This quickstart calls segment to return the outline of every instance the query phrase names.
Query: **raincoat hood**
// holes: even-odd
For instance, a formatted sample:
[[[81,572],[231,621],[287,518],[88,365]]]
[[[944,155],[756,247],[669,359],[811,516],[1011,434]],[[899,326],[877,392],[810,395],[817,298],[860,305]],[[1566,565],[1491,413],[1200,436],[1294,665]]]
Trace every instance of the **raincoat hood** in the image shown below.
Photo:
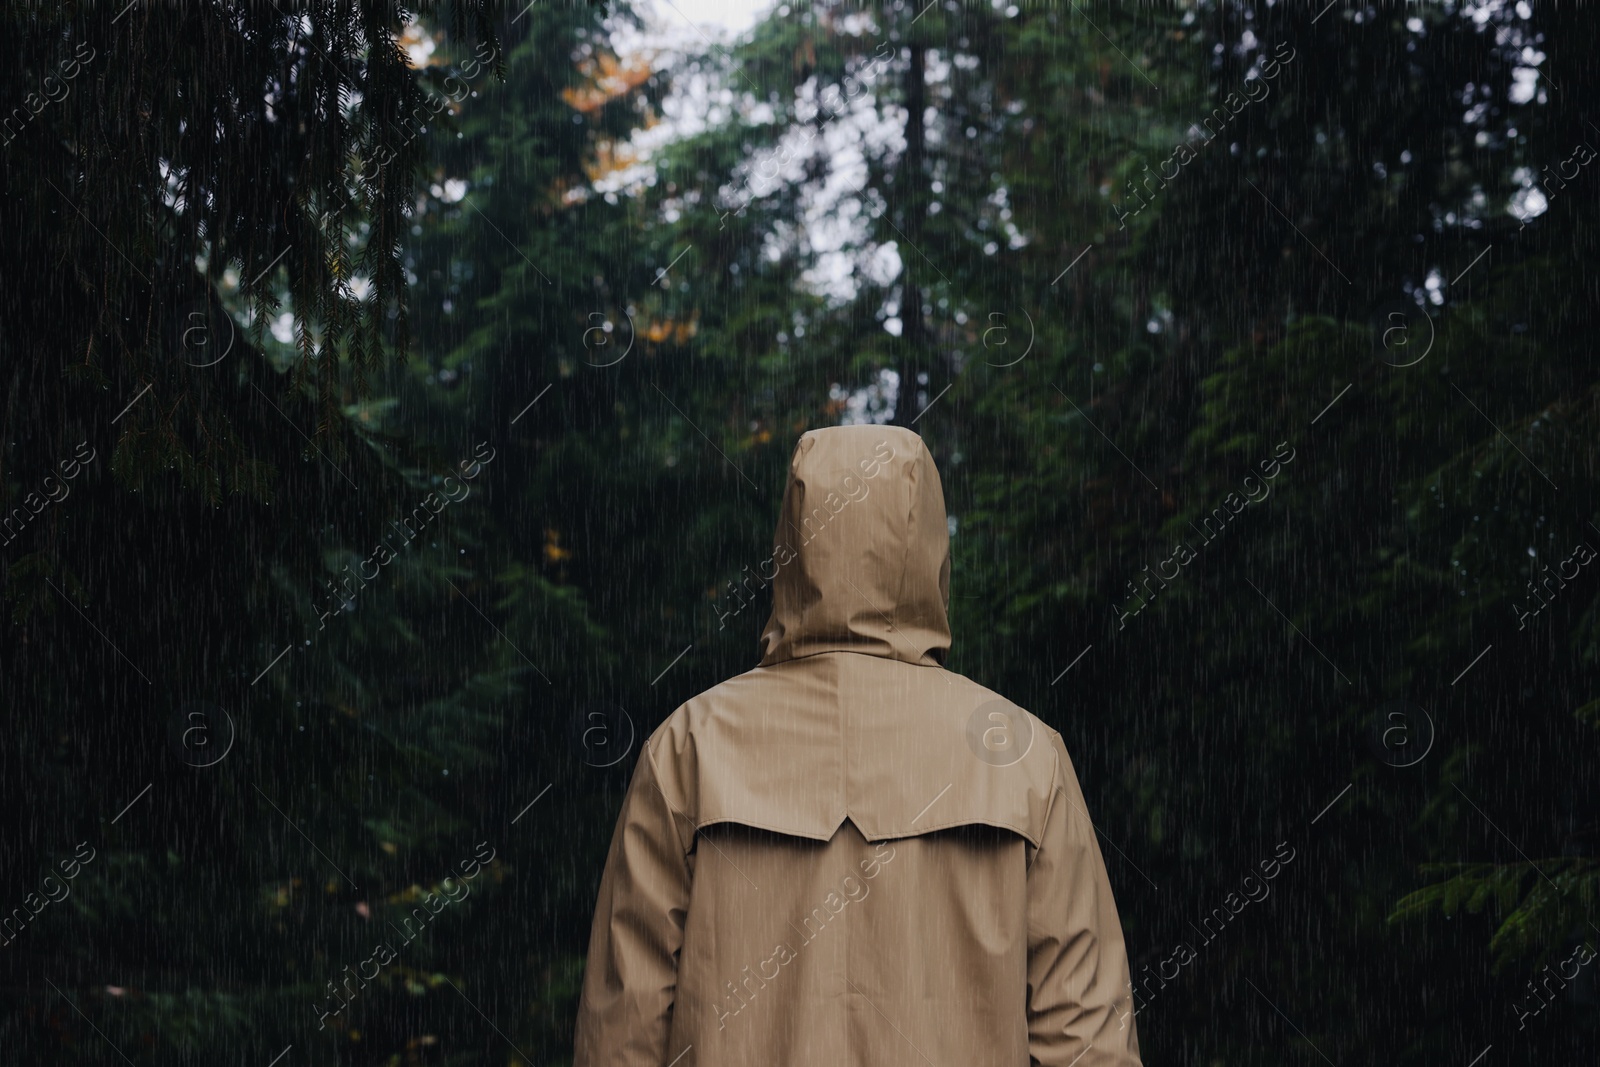
[[[947,519],[938,469],[921,438],[910,429],[869,424],[822,428],[802,434],[793,452],[774,542],[773,608],[761,638],[761,667],[832,651],[858,652],[925,666],[943,665],[951,639],[947,616],[950,563]]]

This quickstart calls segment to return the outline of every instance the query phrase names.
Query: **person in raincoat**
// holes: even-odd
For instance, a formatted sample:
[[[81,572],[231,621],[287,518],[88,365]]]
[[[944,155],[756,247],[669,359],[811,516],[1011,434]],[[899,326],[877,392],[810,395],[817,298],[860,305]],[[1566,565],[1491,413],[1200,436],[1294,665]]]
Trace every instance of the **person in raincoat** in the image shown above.
[[[774,597],[757,667],[688,700],[648,736],[625,795],[601,878],[576,1022],[574,1067],[1031,1067],[1136,1067],[1139,1057],[1125,944],[1097,838],[1065,746],[1058,732],[1000,695],[942,667],[948,650],[949,532],[938,470],[920,437],[905,428],[860,424],[807,431],[794,449],[771,558],[758,568]]]

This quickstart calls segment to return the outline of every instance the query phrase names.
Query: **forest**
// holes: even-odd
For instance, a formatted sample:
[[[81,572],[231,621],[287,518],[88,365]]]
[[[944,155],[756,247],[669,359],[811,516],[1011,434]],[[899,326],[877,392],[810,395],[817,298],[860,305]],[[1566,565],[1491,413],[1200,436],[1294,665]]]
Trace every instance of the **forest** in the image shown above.
[[[1128,943],[1143,1061],[1187,1065],[1580,1063],[1600,1042],[1600,800],[1600,566],[1600,369],[1589,327],[1600,304],[1600,68],[1593,12],[1557,1],[775,0],[737,34],[702,27],[667,0],[6,1],[3,28],[18,49],[0,104],[0,700],[9,728],[0,750],[0,1061],[19,1064],[520,1065],[566,1064],[600,870],[640,743],[681,703],[757,663],[788,458],[806,429],[865,421],[913,428],[937,460],[951,519],[950,668],[1003,693],[1062,733],[1093,814]]]

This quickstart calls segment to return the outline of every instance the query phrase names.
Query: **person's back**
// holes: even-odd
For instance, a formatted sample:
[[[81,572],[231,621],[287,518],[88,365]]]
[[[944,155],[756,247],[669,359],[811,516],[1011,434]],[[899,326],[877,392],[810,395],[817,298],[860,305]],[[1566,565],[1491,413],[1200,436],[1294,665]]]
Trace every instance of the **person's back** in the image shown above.
[[[773,584],[773,611],[763,634],[761,665],[687,701],[653,732],[640,755],[617,825],[600,888],[577,1020],[574,1067],[746,1067],[971,1067],[977,1065],[1132,1067],[1140,1063],[1122,932],[1092,825],[1060,734],[995,693],[941,667],[949,645],[947,520],[937,470],[920,438],[907,429],[851,425],[809,432],[796,445],[767,579]]]

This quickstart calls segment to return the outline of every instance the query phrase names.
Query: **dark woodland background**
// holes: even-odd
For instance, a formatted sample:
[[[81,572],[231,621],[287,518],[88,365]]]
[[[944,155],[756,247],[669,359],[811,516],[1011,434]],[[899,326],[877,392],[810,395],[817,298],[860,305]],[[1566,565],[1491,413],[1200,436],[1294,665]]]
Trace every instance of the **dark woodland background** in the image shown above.
[[[6,3],[0,166],[0,570],[3,574],[0,777],[0,1060],[21,1064],[546,1064],[566,1062],[594,888],[638,741],[688,696],[754,665],[767,600],[732,590],[766,560],[789,452],[799,432],[854,417],[916,425],[940,464],[953,521],[952,668],[1001,690],[1063,732],[1097,821],[1134,962],[1144,1058],[1150,1065],[1575,1063],[1594,1057],[1600,605],[1596,224],[1600,106],[1594,13],[1574,3],[797,4],[778,7],[736,45],[619,56],[613,35],[637,21],[627,3]],[[464,863],[471,885],[336,1013],[332,993]],[[1290,851],[1264,897],[1243,879]],[[666,121],[672,133],[644,155],[632,138]]]

